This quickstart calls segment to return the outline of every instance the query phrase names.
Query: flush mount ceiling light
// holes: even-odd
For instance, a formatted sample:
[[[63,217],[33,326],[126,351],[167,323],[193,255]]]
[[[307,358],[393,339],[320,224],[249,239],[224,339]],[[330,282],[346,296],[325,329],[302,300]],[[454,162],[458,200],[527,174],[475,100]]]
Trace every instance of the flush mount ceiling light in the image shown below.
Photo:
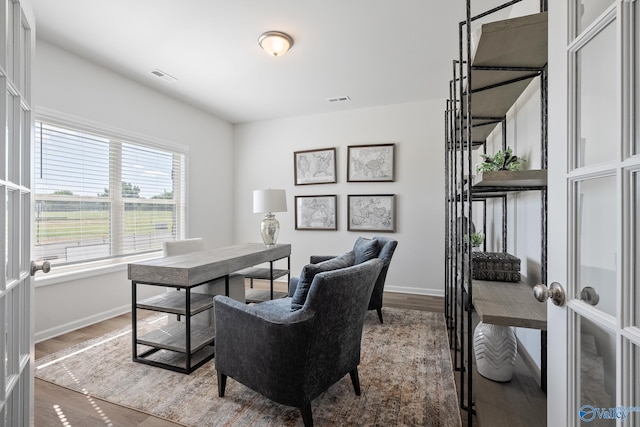
[[[293,39],[288,34],[277,31],[268,31],[259,36],[258,40],[259,44],[268,54],[276,57],[282,55],[288,51],[293,44]]]

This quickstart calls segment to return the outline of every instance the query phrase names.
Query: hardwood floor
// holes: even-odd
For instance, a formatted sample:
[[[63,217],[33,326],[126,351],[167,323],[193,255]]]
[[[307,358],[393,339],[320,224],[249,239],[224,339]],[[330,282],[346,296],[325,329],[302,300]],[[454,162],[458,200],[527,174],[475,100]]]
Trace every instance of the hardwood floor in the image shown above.
[[[35,384],[35,427],[101,427],[108,426],[131,427],[135,426],[148,427],[176,427],[180,425],[116,405],[36,379]],[[130,324],[131,318],[130,314],[126,314],[38,343],[35,347],[36,359]],[[384,306],[438,312],[443,312],[443,298],[426,296],[385,292]],[[268,288],[268,282],[254,281],[254,288]],[[277,282],[274,287],[275,290],[285,290],[287,283]],[[143,317],[153,313],[140,311],[138,315]]]
[[[135,426],[146,427],[179,427],[180,425],[117,405],[40,380],[35,378],[35,427],[100,427],[114,426],[131,427]],[[42,342],[35,344],[35,355],[36,359],[123,327],[131,323],[131,314],[124,314],[90,326]],[[147,317],[151,312],[139,311],[138,317]]]

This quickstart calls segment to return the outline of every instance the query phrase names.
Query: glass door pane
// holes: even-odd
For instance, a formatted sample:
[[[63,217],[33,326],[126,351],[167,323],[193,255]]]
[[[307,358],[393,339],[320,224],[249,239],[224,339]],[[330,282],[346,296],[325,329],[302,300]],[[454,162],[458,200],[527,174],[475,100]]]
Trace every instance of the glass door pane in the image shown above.
[[[576,152],[575,167],[581,167],[618,159],[619,150],[619,125],[616,119],[618,115],[617,92],[616,87],[617,81],[616,38],[615,21],[608,25],[591,40],[577,52],[576,89],[577,104],[576,129]]]
[[[632,75],[633,77],[633,93],[635,93],[634,101],[635,107],[635,117],[631,117],[634,119],[632,149],[632,154],[636,155],[640,154],[640,8],[637,3],[633,3],[634,16],[633,37],[635,59],[634,63],[635,71]]]
[[[577,15],[576,19],[577,25],[577,33],[579,34],[598,18],[610,6],[614,4],[615,0],[576,0],[576,5],[575,10]]]
[[[600,298],[593,304],[597,309],[616,317],[616,263],[617,221],[616,176],[606,176],[578,181],[575,186],[576,216],[577,223],[576,228],[576,292],[579,293],[589,287],[593,288]]]
[[[31,50],[30,29],[25,18],[21,14],[20,27],[20,37],[18,61],[19,61],[19,90],[24,99],[30,99],[30,69],[29,64],[31,60]]]
[[[615,425],[615,421],[603,418],[603,412],[616,407],[616,356],[615,335],[603,329],[591,321],[583,317],[577,316],[578,320],[577,329],[578,346],[576,350],[576,364],[579,368],[576,373],[578,377],[578,386],[575,405],[577,415],[576,420],[576,425],[581,426],[586,422],[590,426],[608,426]]]
[[[640,381],[630,381],[627,390],[627,401],[623,404],[627,408],[633,408],[633,410],[629,410],[626,415],[626,419],[623,420],[625,425],[637,426],[640,425],[640,405],[637,403],[640,402]],[[626,354],[628,358],[628,362],[630,369],[630,378],[636,379],[640,377],[640,347],[625,340],[625,346],[627,350]]]
[[[631,200],[632,200],[631,206],[632,210],[631,215],[632,221],[633,239],[631,239],[631,248],[634,259],[632,263],[633,270],[632,275],[635,286],[631,286],[631,292],[632,304],[631,308],[632,312],[632,316],[631,323],[640,328],[640,251],[640,171],[637,171],[632,174],[631,184],[632,190]]]
[[[5,35],[6,39],[6,72],[10,79],[13,80],[14,64],[14,36],[15,38],[13,15],[14,17],[14,2],[11,0],[6,0],[6,23],[7,29]]]
[[[15,96],[9,91],[6,95],[7,104],[6,106],[7,116],[6,120],[7,168],[7,180],[14,182],[19,182],[16,173],[19,170],[20,162],[19,140],[16,140],[16,131],[20,132],[16,127],[16,112],[19,111],[19,98]]]

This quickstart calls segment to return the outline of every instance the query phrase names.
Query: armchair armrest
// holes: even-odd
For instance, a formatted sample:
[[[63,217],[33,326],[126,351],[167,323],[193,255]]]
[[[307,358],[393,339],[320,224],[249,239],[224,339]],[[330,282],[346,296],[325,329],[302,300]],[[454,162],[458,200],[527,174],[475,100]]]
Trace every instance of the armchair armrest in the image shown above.
[[[214,301],[216,323],[215,352],[215,361],[217,372],[227,375],[257,391],[273,400],[294,406],[300,406],[304,397],[300,394],[303,389],[308,351],[313,334],[309,333],[313,324],[314,312],[299,310],[294,312],[263,309],[260,305],[248,306],[224,296],[215,296]]]

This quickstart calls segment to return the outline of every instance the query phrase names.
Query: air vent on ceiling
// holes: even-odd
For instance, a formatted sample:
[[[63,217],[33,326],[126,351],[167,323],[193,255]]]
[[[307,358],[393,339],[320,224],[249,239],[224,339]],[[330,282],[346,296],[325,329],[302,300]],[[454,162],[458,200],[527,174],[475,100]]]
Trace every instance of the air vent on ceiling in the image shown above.
[[[162,71],[157,69],[150,71],[151,74],[164,80],[168,82],[175,82],[178,80],[177,79]]]
[[[351,97],[347,96],[341,96],[339,97],[330,98],[329,97],[328,102],[332,103],[349,101]]]

